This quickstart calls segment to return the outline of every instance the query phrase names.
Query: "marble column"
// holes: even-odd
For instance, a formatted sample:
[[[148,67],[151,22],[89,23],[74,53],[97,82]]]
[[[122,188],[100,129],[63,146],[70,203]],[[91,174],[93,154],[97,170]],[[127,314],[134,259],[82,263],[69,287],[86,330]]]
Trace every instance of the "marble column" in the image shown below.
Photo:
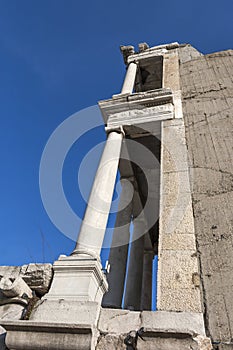
[[[119,203],[118,208],[118,212],[115,224],[114,235],[113,233],[112,245],[109,256],[110,272],[107,278],[109,290],[104,296],[103,301],[103,306],[108,307],[117,308],[121,308],[125,280],[127,261],[129,243],[130,235],[130,225],[132,213],[132,201],[134,189],[132,182],[134,181],[134,177],[130,178],[121,178],[121,183],[122,189]]]
[[[154,251],[152,250],[146,250],[144,251],[143,270],[142,289],[141,304],[141,309],[144,310],[151,310],[152,302],[152,281],[153,265]]]
[[[130,251],[130,255],[128,265],[128,269],[124,301],[124,308],[132,310],[140,310],[141,308],[142,281],[143,277],[143,262],[144,258],[145,236],[146,231],[147,233],[146,223],[143,212],[143,210],[137,186],[135,186],[135,190],[133,200],[133,214],[134,218],[133,223],[133,230],[132,241]]]
[[[99,259],[106,228],[113,195],[119,160],[123,135],[123,130],[116,130],[109,130],[108,137],[105,146],[94,181],[83,221],[77,241],[75,249],[72,255],[87,255]]]
[[[43,298],[47,301],[38,309],[33,317],[38,320],[47,318],[53,321],[60,319],[66,321],[66,314],[63,309],[69,310],[69,322],[88,324],[95,324],[97,321],[103,296],[108,289],[106,277],[102,270],[102,266],[100,260],[100,254],[107,224],[115,183],[120,155],[123,135],[123,131],[121,128],[113,129],[107,130],[108,136],[95,178],[85,214],[78,238],[75,250],[70,256],[61,255],[57,261],[53,263],[54,277],[49,291]],[[50,309],[54,310],[52,304],[56,305],[56,311],[50,313]],[[60,304],[60,300],[63,300],[63,305]]]
[[[125,293],[124,306],[125,309],[136,310],[140,310],[141,306],[142,279],[143,273],[143,264],[144,246],[144,242],[145,222],[142,216],[141,218],[135,218],[133,222],[134,226],[133,237],[131,245],[129,263]]]
[[[131,94],[133,91],[136,75],[137,69],[137,65],[135,62],[131,62],[128,66],[125,78],[121,92],[121,94],[127,94],[125,93]]]
[[[141,303],[141,310],[151,310],[152,302],[152,282],[153,264],[154,252],[149,232],[148,231],[145,235],[144,247],[143,268],[142,286]]]

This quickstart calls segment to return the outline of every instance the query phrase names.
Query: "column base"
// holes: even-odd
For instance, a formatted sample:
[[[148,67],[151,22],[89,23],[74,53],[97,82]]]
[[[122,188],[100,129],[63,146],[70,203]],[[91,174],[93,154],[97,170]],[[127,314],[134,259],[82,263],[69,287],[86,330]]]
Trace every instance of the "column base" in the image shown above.
[[[49,291],[38,303],[33,310],[29,320],[44,322],[55,322],[76,323],[92,325],[96,325],[99,316],[100,308],[103,296],[107,289],[107,281],[102,269],[101,263],[97,260],[93,258],[76,255],[74,256],[60,256],[53,266],[54,270],[54,277]]]
[[[101,303],[103,295],[107,291],[108,287],[106,278],[102,270],[101,262],[94,258],[86,256],[78,255],[67,256],[61,255],[57,261],[53,264],[54,276],[50,290],[42,299],[70,299],[78,301],[91,301]]]

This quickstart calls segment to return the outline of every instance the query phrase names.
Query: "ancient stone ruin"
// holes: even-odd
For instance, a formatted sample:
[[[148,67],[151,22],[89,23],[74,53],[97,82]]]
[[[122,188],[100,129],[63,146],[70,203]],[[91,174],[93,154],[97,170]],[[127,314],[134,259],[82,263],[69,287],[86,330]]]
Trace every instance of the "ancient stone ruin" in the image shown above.
[[[233,99],[232,77],[233,69],[233,54],[232,50],[203,55],[188,44],[175,43],[150,47],[145,43],[141,43],[137,52],[133,46],[120,46],[127,69],[121,93],[113,95],[111,99],[100,101],[99,105],[106,128],[107,140],[94,182],[92,191],[74,251],[68,256],[61,255],[53,264],[31,264],[20,267],[0,267],[0,349],[97,350],[137,349],[176,350],[224,350],[233,349],[233,246],[232,242],[233,164],[233,121],[232,117]],[[120,173],[122,189],[107,269],[102,268],[100,257],[118,169]],[[157,310],[152,312],[153,260],[158,255],[157,298]]]

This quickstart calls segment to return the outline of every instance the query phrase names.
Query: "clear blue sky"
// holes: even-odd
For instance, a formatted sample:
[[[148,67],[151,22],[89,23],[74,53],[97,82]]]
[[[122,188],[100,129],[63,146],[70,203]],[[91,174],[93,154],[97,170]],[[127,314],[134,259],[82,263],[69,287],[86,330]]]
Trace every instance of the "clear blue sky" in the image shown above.
[[[41,155],[49,136],[58,125],[70,115],[103,99],[108,98],[114,93],[119,92],[124,74],[124,67],[119,50],[121,44],[136,44],[146,41],[151,46],[174,41],[182,43],[188,42],[204,53],[229,49],[232,45],[232,24],[233,0],[160,1],[152,0],[139,1],[119,0],[115,2],[107,0],[90,1],[58,0],[0,0],[0,99],[1,121],[0,136],[1,164],[0,201],[1,205],[0,218],[0,265],[6,264],[17,265],[33,261],[37,262],[52,261],[61,253],[69,254],[75,243],[59,232],[49,219],[43,207],[39,190],[39,167]],[[104,140],[105,136],[102,128],[96,128],[90,135],[86,135],[72,150],[64,169],[64,186],[67,197],[75,211],[81,215],[84,211],[84,203],[78,190],[76,180],[78,163],[83,155],[96,144]]]

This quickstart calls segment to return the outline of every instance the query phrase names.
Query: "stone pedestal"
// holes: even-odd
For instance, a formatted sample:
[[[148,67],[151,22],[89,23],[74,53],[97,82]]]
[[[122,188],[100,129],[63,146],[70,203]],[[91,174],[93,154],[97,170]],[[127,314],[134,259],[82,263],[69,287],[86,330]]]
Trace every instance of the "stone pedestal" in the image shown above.
[[[78,256],[60,256],[58,260],[54,264],[54,278],[49,292],[42,299],[74,299],[78,301],[95,301],[100,303],[104,294],[107,290],[107,285],[106,278],[102,270],[102,266],[99,260],[88,258],[83,258]]]
[[[106,278],[102,270],[101,264],[99,260],[88,258],[84,258],[77,256],[60,256],[58,260],[54,264],[54,278],[49,292],[42,299],[34,310],[30,318],[32,320],[46,322],[57,322],[76,323],[96,325],[99,314],[101,301],[104,294],[107,290],[107,283]]]

